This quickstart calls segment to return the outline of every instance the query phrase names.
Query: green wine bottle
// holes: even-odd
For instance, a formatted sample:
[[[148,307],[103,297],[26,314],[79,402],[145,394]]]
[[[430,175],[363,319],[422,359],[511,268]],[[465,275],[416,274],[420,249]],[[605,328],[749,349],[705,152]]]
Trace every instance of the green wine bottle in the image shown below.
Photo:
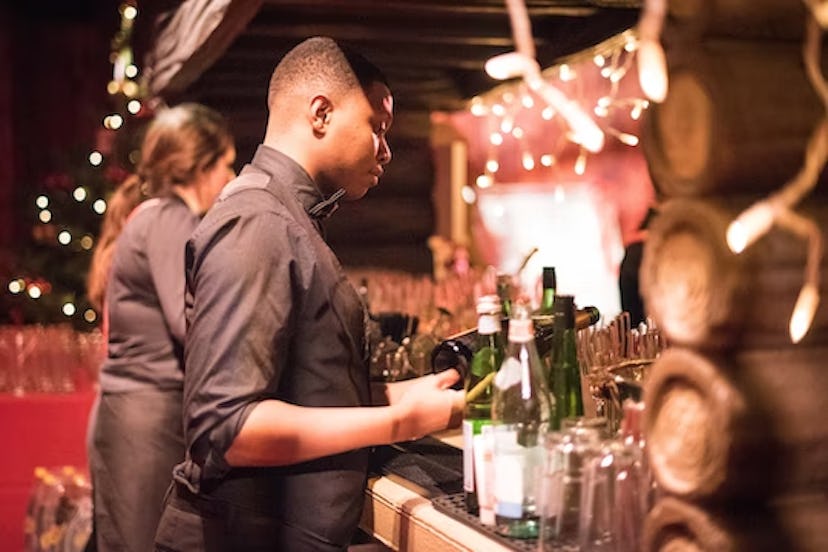
[[[576,313],[574,303],[574,297],[570,295],[557,295],[555,302],[555,327],[551,357],[550,386],[553,391],[555,402],[555,412],[552,422],[552,427],[556,430],[560,429],[562,420],[571,417],[583,416],[584,410],[581,388],[581,376],[577,356],[576,333]]]
[[[501,304],[497,295],[487,295],[479,298],[477,305],[478,321],[475,349],[465,380],[466,401],[463,422],[463,448],[464,494],[466,509],[472,515],[480,514],[477,497],[473,448],[476,436],[481,434],[482,427],[491,423],[492,388],[494,376],[502,361],[504,352],[504,344],[501,327]]]

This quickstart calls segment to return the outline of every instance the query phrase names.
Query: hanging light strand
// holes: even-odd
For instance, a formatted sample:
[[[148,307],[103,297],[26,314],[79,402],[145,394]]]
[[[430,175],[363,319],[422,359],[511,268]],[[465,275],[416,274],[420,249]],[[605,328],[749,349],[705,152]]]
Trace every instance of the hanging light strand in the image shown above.
[[[733,252],[739,253],[765,234],[775,225],[790,232],[807,241],[808,246],[803,284],[794,307],[789,326],[789,334],[793,343],[797,343],[807,334],[820,300],[819,286],[823,247],[821,229],[814,221],[792,210],[816,186],[819,177],[828,160],[828,87],[820,67],[822,32],[818,11],[824,3],[806,2],[812,11],[806,23],[803,57],[807,75],[812,86],[822,101],[826,113],[813,132],[806,147],[804,164],[797,174],[778,191],[742,212],[727,228],[727,244]],[[828,16],[823,21],[828,22]]]

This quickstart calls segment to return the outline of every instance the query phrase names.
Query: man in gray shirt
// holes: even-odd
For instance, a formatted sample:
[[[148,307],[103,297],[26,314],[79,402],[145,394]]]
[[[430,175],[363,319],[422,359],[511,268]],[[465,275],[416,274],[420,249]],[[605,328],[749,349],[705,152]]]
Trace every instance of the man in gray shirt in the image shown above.
[[[272,75],[268,99],[270,112],[265,140],[238,178],[229,184],[188,242],[184,412],[187,459],[174,470],[174,483],[155,539],[159,550],[343,550],[348,544],[360,519],[370,446],[417,438],[459,422],[464,395],[448,388],[459,378],[455,371],[371,388],[368,378],[364,307],[321,235],[321,220],[335,208],[337,199],[356,200],[377,184],[392,156],[385,136],[393,120],[392,95],[382,73],[361,56],[324,37],[304,40],[283,58]]]

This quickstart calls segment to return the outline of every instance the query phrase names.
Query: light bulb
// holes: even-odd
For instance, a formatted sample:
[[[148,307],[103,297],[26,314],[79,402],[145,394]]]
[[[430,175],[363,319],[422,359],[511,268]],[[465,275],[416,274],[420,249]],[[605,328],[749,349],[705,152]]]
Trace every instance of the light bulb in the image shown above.
[[[32,299],[36,299],[40,298],[42,294],[42,290],[36,284],[32,284],[27,290],[28,294]]]
[[[665,55],[660,43],[655,40],[642,40],[639,46],[638,54],[639,81],[641,87],[648,99],[657,102],[662,102],[666,98],[668,86],[668,81]]]
[[[530,71],[539,70],[536,61],[515,51],[495,56],[487,60],[484,66],[486,73],[491,77],[497,80],[503,80],[518,77],[523,75]]]
[[[499,168],[499,164],[497,160],[493,159],[489,159],[486,163],[486,170],[489,172],[493,173],[497,172]]]
[[[92,166],[98,166],[102,163],[103,159],[103,155],[98,151],[94,151],[89,154],[88,160]]]
[[[471,205],[475,203],[476,201],[477,194],[471,186],[463,186],[461,190],[461,197],[465,203]]]
[[[49,200],[47,196],[43,195],[39,195],[36,199],[35,203],[37,207],[41,209],[45,209],[49,204]]]
[[[70,317],[75,314],[76,310],[76,308],[74,304],[70,302],[67,302],[62,306],[62,310],[63,314],[69,317]]]
[[[739,254],[750,245],[769,230],[773,223],[775,215],[775,209],[769,201],[762,201],[753,205],[739,215],[728,227],[726,234],[726,241],[732,252]]]
[[[524,169],[528,171],[535,169],[535,162],[530,152],[524,152],[522,155],[522,164]]]
[[[480,188],[484,189],[492,186],[493,180],[491,176],[487,174],[480,174],[476,179],[476,185]]]
[[[790,320],[789,331],[792,343],[796,344],[805,336],[810,327],[819,303],[819,293],[817,287],[813,284],[807,283],[801,289]]]

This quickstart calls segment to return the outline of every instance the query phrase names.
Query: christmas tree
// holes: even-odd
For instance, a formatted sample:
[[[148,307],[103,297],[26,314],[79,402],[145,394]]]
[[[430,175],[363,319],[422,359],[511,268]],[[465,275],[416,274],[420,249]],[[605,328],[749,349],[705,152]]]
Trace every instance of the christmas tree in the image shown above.
[[[59,165],[65,168],[49,174],[33,185],[28,187],[18,211],[31,229],[19,244],[16,262],[7,275],[0,306],[0,323],[31,324],[71,323],[78,330],[92,330],[100,323],[100,316],[86,296],[86,276],[109,196],[123,179],[134,169],[142,130],[150,112],[141,101],[141,89],[135,79],[138,75],[130,44],[132,25],[137,13],[136,2],[128,2],[120,5],[121,25],[112,41],[110,59],[113,64],[113,79],[106,85],[113,105],[103,110],[102,127],[97,132],[95,144],[82,150],[70,151]]]

